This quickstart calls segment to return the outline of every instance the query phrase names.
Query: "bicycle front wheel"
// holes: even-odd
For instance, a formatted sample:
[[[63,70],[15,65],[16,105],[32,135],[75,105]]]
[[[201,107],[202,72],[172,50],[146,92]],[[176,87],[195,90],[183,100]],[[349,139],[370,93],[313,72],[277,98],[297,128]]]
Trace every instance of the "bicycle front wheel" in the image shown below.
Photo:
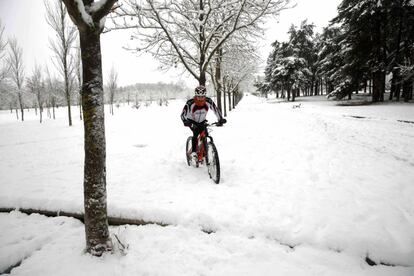
[[[219,184],[220,178],[220,166],[218,154],[217,150],[213,142],[212,143],[211,141],[207,143],[207,154],[206,158],[208,171],[210,178],[217,184]]]
[[[191,160],[192,144],[192,136],[189,136],[186,143],[186,158],[188,166],[191,166]]]

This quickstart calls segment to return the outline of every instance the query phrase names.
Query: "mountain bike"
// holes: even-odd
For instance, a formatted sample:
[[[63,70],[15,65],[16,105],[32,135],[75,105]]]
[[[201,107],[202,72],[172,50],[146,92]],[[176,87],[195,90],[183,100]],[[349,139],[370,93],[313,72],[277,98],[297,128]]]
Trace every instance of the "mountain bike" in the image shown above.
[[[197,140],[197,146],[196,151],[198,159],[195,161],[195,165],[197,168],[201,164],[206,164],[210,178],[217,184],[219,184],[220,178],[220,166],[218,153],[212,137],[209,135],[210,127],[215,125],[217,126],[221,126],[220,124],[216,123],[211,124],[205,123],[205,129],[198,135]],[[193,161],[191,156],[192,150],[192,136],[189,136],[186,143],[186,153],[187,163],[190,167]]]

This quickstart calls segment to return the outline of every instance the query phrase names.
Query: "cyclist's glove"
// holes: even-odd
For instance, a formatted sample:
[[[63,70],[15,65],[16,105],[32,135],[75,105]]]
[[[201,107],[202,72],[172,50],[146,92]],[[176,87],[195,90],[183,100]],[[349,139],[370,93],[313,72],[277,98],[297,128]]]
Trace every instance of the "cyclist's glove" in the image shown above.
[[[189,127],[191,128],[192,124],[190,121],[187,120],[183,122],[184,124],[184,126]]]
[[[223,118],[221,118],[218,122],[217,126],[221,126],[227,122],[227,120]]]

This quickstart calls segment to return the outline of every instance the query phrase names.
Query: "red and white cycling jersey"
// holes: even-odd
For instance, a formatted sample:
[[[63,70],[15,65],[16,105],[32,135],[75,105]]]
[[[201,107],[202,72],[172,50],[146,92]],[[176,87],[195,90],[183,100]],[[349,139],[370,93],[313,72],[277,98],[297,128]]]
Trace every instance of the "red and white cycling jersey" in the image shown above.
[[[202,106],[197,106],[193,98],[187,101],[183,109],[181,116],[182,121],[184,122],[190,120],[194,121],[195,122],[200,123],[206,120],[206,117],[209,109],[213,110],[219,122],[222,118],[223,118],[221,113],[211,98],[207,97],[204,105]]]

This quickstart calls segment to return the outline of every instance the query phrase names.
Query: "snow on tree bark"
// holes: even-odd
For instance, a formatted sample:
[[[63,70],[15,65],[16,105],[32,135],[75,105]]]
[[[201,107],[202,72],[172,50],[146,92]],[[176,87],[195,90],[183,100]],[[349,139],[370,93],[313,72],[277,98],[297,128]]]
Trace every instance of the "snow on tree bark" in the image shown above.
[[[103,29],[102,20],[109,12],[116,0],[102,0],[97,7],[91,0],[64,0],[71,18],[79,30],[83,73],[82,98],[82,102],[84,125],[85,154],[84,173],[84,197],[85,219],[85,228],[87,252],[99,257],[106,251],[112,250],[112,244],[108,230],[106,182],[106,149],[104,115],[101,50],[100,43],[100,35]]]
[[[102,70],[100,40],[100,34],[80,32],[83,67],[83,76],[82,99],[83,108],[85,149],[84,180],[85,227],[87,246],[88,250],[94,255],[98,254],[110,248],[110,243],[107,221],[106,182],[106,148],[104,118],[104,110],[102,80]]]

